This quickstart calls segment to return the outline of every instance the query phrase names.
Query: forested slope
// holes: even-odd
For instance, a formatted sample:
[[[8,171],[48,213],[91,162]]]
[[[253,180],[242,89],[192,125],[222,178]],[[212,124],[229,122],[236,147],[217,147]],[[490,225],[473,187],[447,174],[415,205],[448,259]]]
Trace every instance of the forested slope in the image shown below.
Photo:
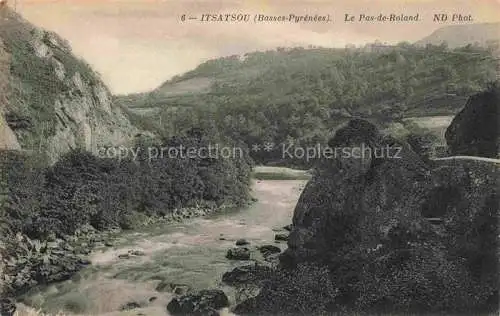
[[[198,126],[244,141],[249,145],[270,142],[277,144],[283,143],[308,144],[325,141],[339,124],[353,117],[364,118],[381,124],[411,116],[455,115],[464,104],[468,96],[484,89],[495,79],[498,64],[492,49],[470,45],[461,48],[449,49],[446,45],[421,47],[405,43],[394,46],[387,46],[375,43],[361,48],[336,49],[332,48],[298,48],[249,53],[244,56],[233,56],[207,61],[186,74],[176,77],[149,93],[115,97],[119,104],[137,113],[142,109],[156,109],[154,119],[143,120],[138,114],[136,119],[143,122],[145,128],[160,130],[167,135]]]

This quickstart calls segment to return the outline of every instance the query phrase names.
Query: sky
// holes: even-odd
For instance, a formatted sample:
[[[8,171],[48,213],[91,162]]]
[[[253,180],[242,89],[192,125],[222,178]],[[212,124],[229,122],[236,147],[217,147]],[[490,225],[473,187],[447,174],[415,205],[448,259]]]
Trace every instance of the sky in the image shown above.
[[[16,10],[35,25],[54,31],[69,40],[75,53],[89,62],[100,74],[113,93],[122,94],[152,90],[171,77],[188,71],[205,61],[216,57],[281,47],[317,45],[327,47],[343,47],[347,44],[359,45],[377,40],[389,43],[419,40],[441,26],[471,22],[454,22],[438,23],[432,21],[433,14],[441,13],[471,15],[475,22],[500,22],[500,0],[297,0],[97,0],[17,0]],[[328,23],[296,23],[280,22],[258,23],[209,23],[196,20],[181,21],[181,15],[200,18],[203,13],[217,14],[233,13],[252,14],[277,15],[330,15],[332,21]],[[414,23],[344,22],[345,14],[352,14],[358,19],[360,14],[375,15],[384,14],[397,14],[418,15],[421,21]],[[14,0],[9,0],[9,5],[14,6]]]

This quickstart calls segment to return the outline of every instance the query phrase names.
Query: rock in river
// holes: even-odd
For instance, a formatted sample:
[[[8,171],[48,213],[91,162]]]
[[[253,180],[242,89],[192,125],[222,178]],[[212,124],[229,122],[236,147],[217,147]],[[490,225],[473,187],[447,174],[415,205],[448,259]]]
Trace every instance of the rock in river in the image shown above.
[[[245,239],[238,239],[235,244],[238,246],[248,245],[251,243]]]
[[[231,260],[249,260],[250,258],[251,252],[250,254],[250,249],[246,247],[239,247],[235,248],[232,248],[227,251],[226,258],[230,259]]]
[[[214,289],[204,290],[197,293],[185,295],[181,297],[172,299],[167,306],[167,311],[173,315],[178,315],[217,316],[219,315],[218,310],[225,307],[229,306],[229,301],[227,296],[222,290]]]
[[[170,292],[174,293],[178,295],[184,295],[188,293],[191,289],[190,285],[182,284],[171,283],[169,282],[163,281],[157,285],[155,289],[156,291],[161,292]]]
[[[279,233],[275,235],[275,240],[278,241],[287,241],[289,237],[289,235],[285,233]]]
[[[272,255],[272,254],[276,254],[281,252],[281,250],[279,247],[272,245],[262,245],[264,246],[259,246],[258,249],[262,254],[265,257]]]
[[[234,268],[234,269],[223,274],[222,279],[223,282],[229,285],[239,285],[251,283],[255,283],[261,281],[266,280],[272,271],[272,268],[264,265],[258,264],[250,264],[248,265],[242,266]]]
[[[136,302],[130,302],[124,305],[119,309],[122,311],[132,310],[134,309],[143,307],[143,304]]]
[[[293,225],[291,224],[289,224],[283,227],[283,229],[287,231],[291,231],[293,227]]]
[[[129,254],[133,256],[145,256],[145,252],[141,250],[129,250],[128,253]]]
[[[120,254],[119,253],[118,258],[123,259],[128,259],[130,258],[130,254],[126,253],[124,254]]]

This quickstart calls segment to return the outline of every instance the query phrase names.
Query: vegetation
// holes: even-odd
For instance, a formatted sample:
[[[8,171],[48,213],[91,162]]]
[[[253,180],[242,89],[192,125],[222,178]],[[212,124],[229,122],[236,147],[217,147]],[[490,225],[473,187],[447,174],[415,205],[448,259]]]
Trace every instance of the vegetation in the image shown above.
[[[32,166],[33,157],[24,157],[20,154],[8,153],[8,176],[9,192],[2,219],[7,236],[6,249],[6,280],[12,293],[18,294],[35,285],[68,278],[85,263],[72,251],[72,246],[66,242],[89,231],[105,231],[116,228],[127,229],[134,227],[147,217],[163,217],[172,213],[175,209],[193,207],[209,207],[213,209],[226,205],[239,206],[249,201],[249,191],[251,163],[247,153],[243,151],[242,156],[228,157],[214,154],[207,157],[181,155],[149,159],[147,147],[155,144],[142,138],[136,145],[140,153],[137,160],[120,160],[96,157],[90,153],[78,150],[69,153],[54,165],[49,167]],[[200,130],[192,130],[185,136],[166,139],[155,145],[171,148],[204,148],[215,144]]]
[[[131,109],[152,108],[160,110],[160,114],[149,120],[167,136],[197,126],[243,141],[249,146],[269,142],[276,144],[291,144],[302,146],[325,142],[338,125],[354,117],[367,118],[383,126],[390,121],[399,121],[406,116],[453,115],[460,109],[469,95],[484,89],[496,77],[496,63],[491,50],[470,45],[462,48],[448,49],[445,45],[420,47],[405,43],[392,47],[375,44],[356,49],[299,48],[249,53],[242,58],[233,56],[208,61],[195,69],[166,83],[149,94],[131,95],[117,98],[118,102]],[[281,154],[276,151],[250,153],[257,163],[277,162],[290,166],[301,165],[303,161],[281,161]],[[200,89],[202,79],[210,83],[209,89]]]

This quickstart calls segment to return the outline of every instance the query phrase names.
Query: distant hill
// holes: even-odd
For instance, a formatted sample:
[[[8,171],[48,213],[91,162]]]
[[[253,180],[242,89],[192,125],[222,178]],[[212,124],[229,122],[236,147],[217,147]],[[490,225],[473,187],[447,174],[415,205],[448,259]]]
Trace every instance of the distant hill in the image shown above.
[[[206,107],[223,105],[237,108],[249,102],[254,106],[266,108],[270,104],[305,102],[299,99],[315,96],[318,102],[327,108],[331,115],[348,117],[357,113],[375,113],[399,104],[404,106],[410,115],[418,115],[418,111],[432,111],[426,114],[455,114],[469,95],[485,88],[485,83],[495,79],[495,59],[489,52],[481,48],[446,49],[436,46],[428,49],[410,44],[403,44],[391,47],[360,49],[317,48],[313,49],[291,48],[249,53],[242,56],[229,56],[207,61],[185,74],[172,78],[150,92],[115,96],[115,101],[137,113],[157,115],[159,109],[171,112],[175,109],[200,105]]]
[[[500,23],[478,23],[480,24],[454,25],[439,28],[428,36],[415,43],[418,45],[424,45],[428,44],[439,45],[444,42],[446,42],[450,48],[455,48],[477,43],[481,46],[486,46],[491,45],[493,42],[500,43]]]
[[[99,77],[88,64],[74,55],[68,43],[56,34],[36,27],[6,6],[1,6],[0,11],[0,138],[0,145],[5,148],[12,149],[34,150],[42,153],[49,163],[55,162],[61,155],[75,148],[86,148],[91,150],[93,146],[120,144],[131,140],[139,130],[131,124],[124,110],[112,103],[111,93]]]
[[[453,49],[438,45],[421,46],[403,43],[393,46],[375,44],[360,48],[279,48],[275,50],[248,53],[243,56],[229,56],[207,61],[191,71],[171,79],[149,93],[115,96],[115,101],[133,112],[153,129],[167,136],[171,136],[188,130],[192,127],[200,127],[242,141],[248,145],[270,142],[276,144],[291,143],[304,145],[324,142],[339,125],[353,118],[365,118],[383,125],[392,121],[401,121],[405,118],[439,115],[455,115],[463,106],[470,95],[486,89],[490,82],[495,81],[497,61],[489,49],[474,45]],[[263,161],[254,155],[257,161]]]

